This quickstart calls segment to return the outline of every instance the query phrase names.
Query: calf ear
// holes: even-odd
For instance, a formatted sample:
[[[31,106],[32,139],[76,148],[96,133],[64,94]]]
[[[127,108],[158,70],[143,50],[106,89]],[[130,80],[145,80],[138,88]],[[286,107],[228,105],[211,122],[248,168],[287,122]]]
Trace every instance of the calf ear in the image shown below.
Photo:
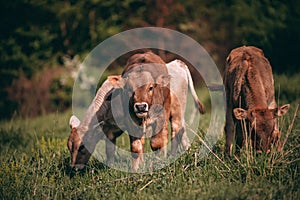
[[[229,56],[226,58],[226,62],[229,64],[231,61],[231,56]]]
[[[71,128],[77,128],[80,124],[80,120],[74,115],[72,115],[69,121],[69,124]]]
[[[233,112],[236,119],[241,120],[248,118],[247,117],[247,110],[245,110],[241,108],[237,108],[233,109]]]
[[[107,79],[113,86],[115,88],[124,88],[124,86],[126,82],[126,78],[122,78],[121,75],[117,75],[115,76],[108,76]]]
[[[282,106],[275,109],[275,114],[274,112],[275,116],[281,116],[285,115],[290,107],[290,104],[286,104]]]
[[[167,87],[169,85],[171,78],[171,76],[169,75],[161,75],[157,77],[156,82],[158,84],[164,87]]]

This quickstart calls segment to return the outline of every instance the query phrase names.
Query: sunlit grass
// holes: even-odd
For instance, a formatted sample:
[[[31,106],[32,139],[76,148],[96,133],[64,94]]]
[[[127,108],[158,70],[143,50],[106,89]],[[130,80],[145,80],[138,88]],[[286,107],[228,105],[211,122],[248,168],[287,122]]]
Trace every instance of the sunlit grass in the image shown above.
[[[300,153],[300,136],[299,115],[295,115],[296,103],[292,105],[287,115],[280,120],[280,127],[284,138],[293,120],[295,121],[282,152],[273,151],[269,154],[256,155],[252,152],[243,151],[239,157],[229,159],[223,157],[224,141],[223,137],[209,150],[207,156],[200,156],[200,149],[204,146],[203,142],[199,137],[205,136],[208,119],[203,118],[204,128],[200,128],[193,142],[191,150],[180,157],[175,162],[160,170],[145,174],[135,174],[123,172],[109,168],[95,159],[90,160],[84,172],[76,172],[72,175],[69,167],[70,157],[66,144],[69,133],[68,122],[71,112],[60,114],[53,114],[33,119],[14,119],[1,123],[0,129],[1,133],[1,152],[0,161],[1,165],[0,176],[0,199],[22,198],[29,199],[76,199],[80,198],[89,199],[127,199],[131,198],[146,199],[281,199],[300,199],[299,185],[300,163],[299,157]],[[117,144],[128,149],[127,138],[119,138]]]

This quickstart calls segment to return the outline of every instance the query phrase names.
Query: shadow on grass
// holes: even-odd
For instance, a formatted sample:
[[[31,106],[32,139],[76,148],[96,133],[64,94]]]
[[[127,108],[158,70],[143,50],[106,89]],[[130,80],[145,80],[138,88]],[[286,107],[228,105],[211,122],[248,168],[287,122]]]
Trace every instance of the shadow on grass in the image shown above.
[[[84,167],[85,168],[80,169],[73,167],[70,164],[70,157],[66,157],[64,160],[64,161],[59,168],[61,169],[61,172],[66,174],[71,179],[77,176],[83,177],[84,176],[91,173],[96,174],[94,175],[101,174],[105,169],[106,171],[109,167],[97,160],[93,160],[88,162]]]

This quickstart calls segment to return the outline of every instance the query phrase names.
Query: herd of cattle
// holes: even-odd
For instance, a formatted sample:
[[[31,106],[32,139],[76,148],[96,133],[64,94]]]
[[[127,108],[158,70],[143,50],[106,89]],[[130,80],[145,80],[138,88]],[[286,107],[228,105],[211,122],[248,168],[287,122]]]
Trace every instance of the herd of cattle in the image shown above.
[[[71,154],[71,166],[81,169],[88,161],[96,146],[97,142],[101,139],[105,139],[107,162],[108,166],[114,162],[116,140],[125,130],[129,133],[132,162],[132,170],[136,172],[144,160],[143,154],[144,150],[145,136],[150,134],[150,145],[152,150],[159,153],[162,157],[167,157],[167,148],[169,133],[169,122],[171,129],[171,154],[175,154],[180,144],[186,150],[190,148],[190,142],[186,132],[185,121],[184,117],[186,108],[188,88],[190,90],[196,106],[200,113],[204,114],[205,110],[195,91],[193,81],[189,70],[185,63],[178,59],[166,64],[159,56],[150,52],[135,54],[129,58],[122,75],[108,77],[98,90],[81,123],[75,115],[70,118],[71,133],[68,140],[68,148]],[[268,152],[272,145],[281,150],[280,133],[277,126],[276,118],[285,114],[289,108],[289,104],[277,108],[274,96],[274,83],[270,64],[263,54],[262,50],[251,46],[242,46],[231,51],[227,58],[225,72],[223,77],[226,94],[226,118],[225,131],[226,139],[225,154],[232,157],[234,141],[236,146],[236,154],[242,148],[246,141],[246,137],[250,138],[251,146],[258,152]],[[97,125],[101,127],[101,133],[94,130]]]

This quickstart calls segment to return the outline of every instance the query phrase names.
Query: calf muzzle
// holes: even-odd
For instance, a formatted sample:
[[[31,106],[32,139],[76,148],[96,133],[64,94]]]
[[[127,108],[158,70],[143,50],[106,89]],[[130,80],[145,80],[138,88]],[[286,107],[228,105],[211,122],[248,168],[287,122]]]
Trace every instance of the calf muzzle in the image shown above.
[[[142,103],[135,103],[134,106],[134,112],[136,113],[137,117],[142,118],[146,116],[147,116],[147,111],[148,113],[149,108],[148,104],[144,102],[140,102]]]

